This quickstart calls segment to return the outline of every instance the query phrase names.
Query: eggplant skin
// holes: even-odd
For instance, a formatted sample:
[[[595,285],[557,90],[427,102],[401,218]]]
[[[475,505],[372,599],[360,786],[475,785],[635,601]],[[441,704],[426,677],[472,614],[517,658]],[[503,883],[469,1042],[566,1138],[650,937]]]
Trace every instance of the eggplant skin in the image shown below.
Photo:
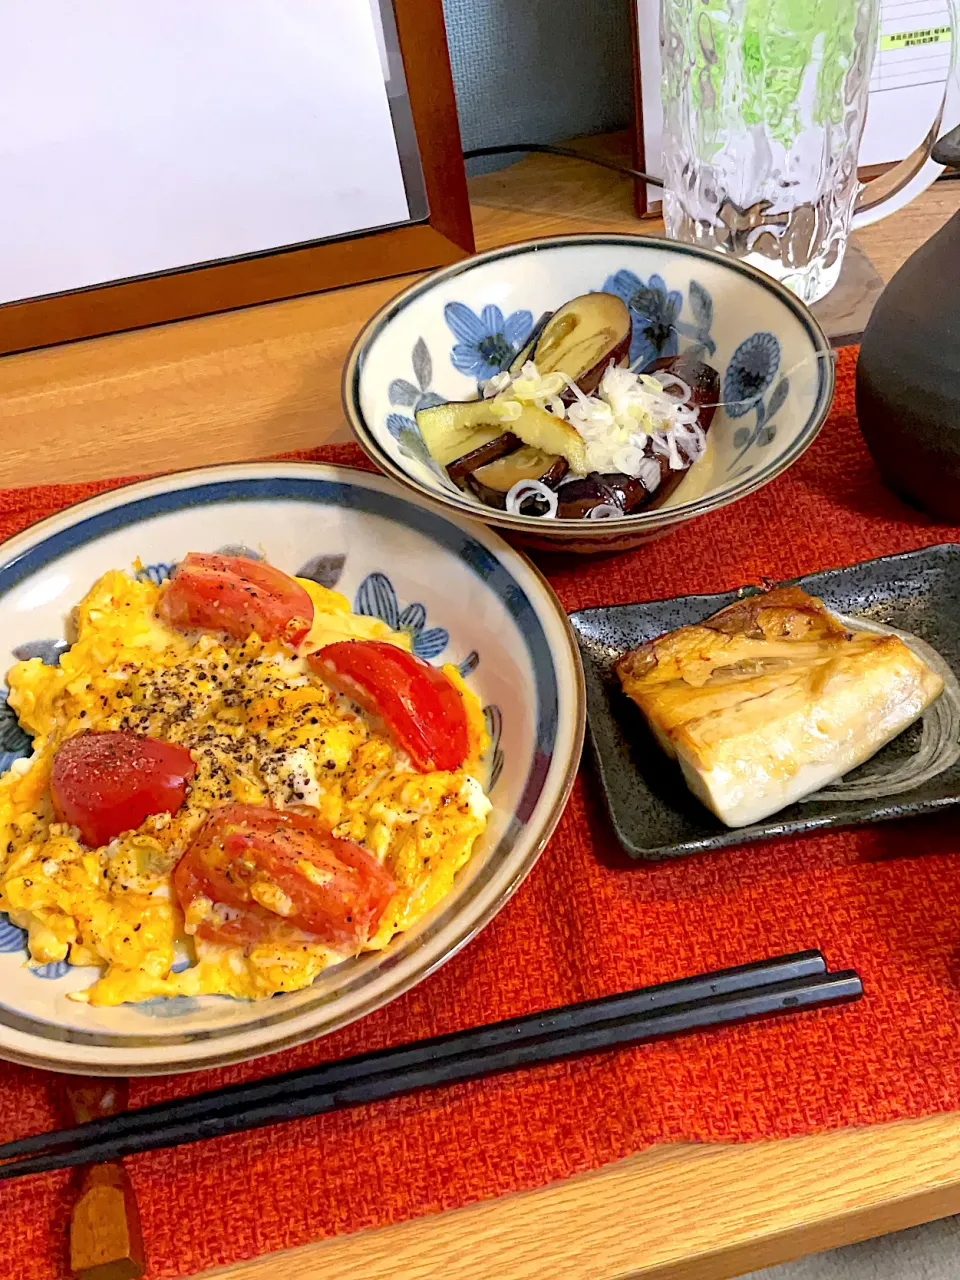
[[[524,364],[532,359],[537,345],[544,329],[555,312],[546,310],[541,316],[534,326],[525,343],[510,365],[508,371],[511,376],[519,375]]]
[[[522,448],[522,441],[511,432],[505,433],[463,455],[447,466],[448,475],[457,485],[463,488],[469,475],[478,469]]]
[[[624,692],[639,707],[665,753],[678,761],[690,790],[728,827],[753,824],[831,783],[859,765],[915,721],[943,690],[943,680],[896,636],[846,630],[826,609],[823,602],[793,586],[749,596],[699,624],[680,628],[625,654],[615,666]]]
[[[533,350],[532,358],[540,373],[562,372],[585,394],[592,394],[598,386],[608,365],[627,363],[632,331],[632,319],[628,306],[615,294],[594,292],[573,298],[557,310],[543,326]],[[560,395],[564,403],[571,403],[576,394],[569,388]]]
[[[506,490],[490,484],[478,472],[490,464],[519,451],[522,446],[539,449],[552,460],[541,476],[533,477],[555,487],[572,466],[577,477],[560,488],[558,517],[568,519],[585,518],[595,506],[608,504],[620,507],[626,515],[657,507],[665,501],[695,463],[674,471],[666,458],[649,452],[660,468],[660,483],[649,492],[638,478],[617,472],[577,474],[585,462],[584,443],[572,426],[544,410],[528,405],[519,421],[504,422],[498,432],[491,401],[452,402],[417,414],[417,421],[431,454],[445,465],[452,481],[465,491],[469,490],[487,506],[504,510]],[[710,428],[720,395],[720,378],[714,367],[681,355],[661,358],[650,365],[648,372],[672,371],[693,389],[689,402],[700,409],[699,423],[704,432]],[[593,393],[610,363],[626,357],[630,339],[629,319],[626,332],[618,345],[605,353],[602,361],[580,377],[579,384],[586,393]],[[608,301],[608,295],[586,295],[551,316],[545,314],[517,359],[528,354],[548,331],[550,322],[576,304],[582,306],[598,296]],[[561,467],[554,466],[552,459],[559,454],[566,459]]]
[[[506,509],[506,496],[515,481],[505,488],[499,487],[484,483],[482,472],[473,472],[466,478],[470,488],[485,504],[500,510]],[[569,466],[563,457],[545,458],[547,465],[538,475],[521,475],[517,479],[536,479],[551,488],[555,487],[564,478]]]
[[[663,371],[669,372],[682,379],[691,387],[692,395],[686,403],[696,406],[700,411],[699,424],[704,431],[708,430],[714,418],[720,399],[720,377],[718,371],[707,363],[681,355],[662,357],[653,362],[644,372],[656,377],[657,373]]]
[[[644,371],[655,377],[661,371],[670,372],[683,379],[691,388],[693,394],[685,403],[695,405],[699,410],[698,424],[705,433],[709,430],[715,415],[720,397],[720,377],[716,369],[705,363],[680,355],[660,358]],[[661,483],[641,509],[651,510],[661,506],[675,490],[690,468],[672,471],[666,458],[658,457],[661,474]]]
[[[558,518],[585,518],[593,508],[603,505],[619,506],[626,515],[638,507],[648,495],[640,479],[621,473],[602,473],[593,472],[582,478],[571,480],[559,489]]]

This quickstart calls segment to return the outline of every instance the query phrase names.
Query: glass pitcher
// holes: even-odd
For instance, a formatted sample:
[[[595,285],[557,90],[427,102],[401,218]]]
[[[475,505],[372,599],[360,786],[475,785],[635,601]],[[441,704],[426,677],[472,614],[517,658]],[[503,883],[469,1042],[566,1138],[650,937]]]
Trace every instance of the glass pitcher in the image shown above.
[[[941,171],[929,157],[942,126],[952,127],[960,118],[960,87],[957,82],[957,0],[949,0],[952,28],[949,70],[939,112],[922,144],[894,168],[865,186],[858,181],[857,159],[866,116],[869,84],[880,26],[880,0],[661,0],[664,189],[663,212],[668,236],[738,256],[774,276],[809,304],[826,294],[838,280],[849,231],[875,221],[907,203]],[[934,32],[940,41],[951,37],[943,26]]]

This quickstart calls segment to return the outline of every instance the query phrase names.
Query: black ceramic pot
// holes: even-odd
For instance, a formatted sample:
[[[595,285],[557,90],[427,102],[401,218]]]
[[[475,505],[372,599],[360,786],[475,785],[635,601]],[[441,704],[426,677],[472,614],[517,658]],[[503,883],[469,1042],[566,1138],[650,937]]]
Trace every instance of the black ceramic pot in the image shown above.
[[[952,523],[960,523],[960,212],[903,265],[880,296],[864,333],[856,376],[856,405],[861,431],[886,484],[907,502]]]

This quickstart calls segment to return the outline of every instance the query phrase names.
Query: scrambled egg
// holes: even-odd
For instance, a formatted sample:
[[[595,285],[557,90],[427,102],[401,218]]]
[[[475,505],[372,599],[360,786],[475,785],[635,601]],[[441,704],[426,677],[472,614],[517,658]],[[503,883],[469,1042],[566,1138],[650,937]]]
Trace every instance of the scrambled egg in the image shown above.
[[[61,960],[102,967],[99,981],[75,998],[106,1006],[158,996],[221,994],[250,999],[307,987],[322,969],[344,957],[320,944],[227,946],[185,937],[182,916],[171,889],[171,873],[188,843],[212,809],[229,802],[260,803],[317,814],[339,837],[357,841],[386,864],[398,887],[368,948],[381,948],[443,898],[483,830],[490,806],[479,780],[487,741],[481,707],[453,666],[444,669],[463,694],[470,727],[471,755],[460,771],[421,774],[341,696],[326,688],[299,655],[254,635],[243,643],[171,631],[155,612],[162,588],[113,570],[97,581],[76,611],[76,641],[54,668],[34,659],[16,664],[9,674],[10,703],[34,741],[34,753],[0,777],[0,906],[27,934],[33,963]],[[64,740],[86,730],[130,730],[183,745],[190,751],[198,770],[177,814],[158,814],[96,851],[80,846],[75,830],[54,820],[49,786],[54,752]],[[353,615],[344,596],[302,579],[315,605],[314,623],[301,655],[343,638],[381,639],[409,648],[409,640],[377,619]]]

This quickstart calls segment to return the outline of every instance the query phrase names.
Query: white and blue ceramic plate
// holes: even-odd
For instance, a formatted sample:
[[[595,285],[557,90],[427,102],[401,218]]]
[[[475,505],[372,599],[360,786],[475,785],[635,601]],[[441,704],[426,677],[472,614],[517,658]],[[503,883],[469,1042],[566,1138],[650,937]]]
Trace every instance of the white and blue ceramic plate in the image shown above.
[[[443,508],[503,528],[575,551],[620,549],[642,543],[687,520],[726,505],[763,486],[791,465],[814,440],[829,410],[834,388],[833,353],[820,327],[804,304],[770,277],[749,266],[714,252],[647,236],[581,235],[530,241],[473,257],[428,275],[385,304],[359,335],[343,371],[344,409],[359,443],[383,471]],[[415,423],[417,410],[447,401],[475,399],[481,383],[509,366],[542,315],[591,290],[610,292],[624,299],[632,316],[631,366],[640,371],[659,357],[685,353],[710,363],[720,374],[723,403],[711,426],[709,451],[662,507],[617,519],[598,521],[545,519],[493,510],[455,487],[430,458]]]
[[[97,972],[60,964],[29,968],[23,933],[0,914],[0,1056],[29,1065],[90,1074],[161,1074],[238,1061],[302,1042],[352,1021],[398,996],[446,960],[493,917],[531,869],[564,808],[581,753],[584,719],[583,675],[569,624],[553,593],[529,562],[482,526],[439,515],[380,477],[342,468],[292,463],[232,465],[192,471],[143,482],[96,497],[51,517],[4,544],[0,556],[0,656],[5,670],[22,656],[57,662],[68,614],[103,571],[142,560],[146,573],[160,579],[190,550],[210,551],[241,546],[285,570],[314,578],[346,594],[355,609],[410,631],[415,651],[433,660],[457,663],[485,707],[493,742],[489,753],[492,811],[487,830],[447,899],[385,950],[330,968],[307,990],[250,1003],[217,996],[150,1001],[101,1010],[66,998],[91,983]],[[0,766],[29,751],[29,744],[3,702]]]

